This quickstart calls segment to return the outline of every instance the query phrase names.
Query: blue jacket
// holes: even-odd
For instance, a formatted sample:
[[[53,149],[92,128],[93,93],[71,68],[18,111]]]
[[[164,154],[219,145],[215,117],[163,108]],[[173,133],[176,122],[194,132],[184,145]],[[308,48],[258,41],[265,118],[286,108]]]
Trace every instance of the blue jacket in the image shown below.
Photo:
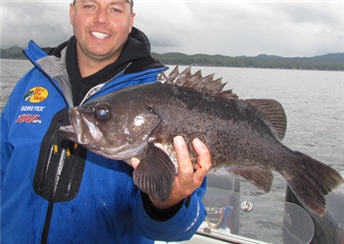
[[[43,138],[50,125],[53,116],[62,109],[71,106],[65,85],[58,75],[54,76],[54,69],[49,69],[49,65],[57,70],[63,67],[63,58],[54,57],[55,66],[44,62],[50,57],[34,43],[30,42],[25,52],[35,67],[30,71],[17,83],[1,116],[1,243],[40,243],[48,205],[48,201],[37,194],[33,188],[33,182],[38,158]],[[189,239],[197,229],[205,217],[205,210],[201,198],[205,192],[205,183],[194,192],[189,203],[182,206],[175,215],[165,221],[157,221],[150,218],[142,203],[142,196],[139,189],[133,184],[131,167],[122,161],[115,161],[107,159],[87,151],[85,166],[78,194],[71,201],[59,202],[54,204],[51,220],[48,243],[103,243],[151,243],[155,240],[171,241]],[[128,74],[122,72],[95,93],[90,99],[126,86],[155,81],[158,74],[163,68],[155,68],[135,73]]]

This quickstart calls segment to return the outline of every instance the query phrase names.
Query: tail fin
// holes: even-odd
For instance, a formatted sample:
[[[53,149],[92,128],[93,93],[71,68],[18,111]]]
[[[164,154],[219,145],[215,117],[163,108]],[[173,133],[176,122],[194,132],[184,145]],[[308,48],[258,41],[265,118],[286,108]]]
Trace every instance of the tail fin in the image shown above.
[[[324,196],[331,192],[335,188],[344,182],[344,180],[340,174],[335,170],[328,166],[300,152],[295,152],[296,155],[302,158],[301,170],[291,175],[286,176],[287,180],[293,191],[300,201],[306,206],[314,213],[320,216],[324,216],[326,212],[326,202]]]

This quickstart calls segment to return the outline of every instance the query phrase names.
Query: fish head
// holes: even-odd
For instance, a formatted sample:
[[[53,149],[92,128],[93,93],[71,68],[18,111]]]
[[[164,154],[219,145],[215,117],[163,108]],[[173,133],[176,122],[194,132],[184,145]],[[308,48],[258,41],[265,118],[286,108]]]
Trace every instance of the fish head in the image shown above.
[[[103,99],[93,100],[75,108],[69,110],[70,125],[60,127],[60,131],[66,138],[79,144],[95,153],[111,159],[120,160],[124,160],[139,155],[144,149],[155,130],[161,122],[161,118],[148,107],[144,103],[136,102],[127,97],[119,100],[112,98],[111,102]]]

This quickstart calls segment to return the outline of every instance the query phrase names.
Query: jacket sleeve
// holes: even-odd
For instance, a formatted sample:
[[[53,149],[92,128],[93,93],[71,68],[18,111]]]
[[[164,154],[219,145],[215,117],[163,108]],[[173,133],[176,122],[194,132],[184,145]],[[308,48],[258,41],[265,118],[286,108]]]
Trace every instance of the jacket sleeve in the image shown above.
[[[192,194],[190,198],[186,198],[183,203],[178,212],[173,216],[169,219],[164,221],[157,221],[150,218],[145,209],[142,203],[142,194],[138,191],[136,202],[136,206],[133,211],[134,218],[138,229],[144,236],[148,238],[153,240],[172,241],[178,241],[187,240],[191,238],[206,217],[206,212],[203,204],[201,200],[206,190],[206,178],[200,187]]]
[[[1,172],[0,179],[0,189],[2,188],[3,182],[5,175],[8,163],[10,159],[13,148],[8,139],[9,133],[11,129],[12,125],[15,120],[15,115],[18,109],[18,105],[23,98],[22,97],[25,92],[27,79],[32,75],[33,69],[26,74],[26,75],[17,82],[9,97],[8,102],[5,107],[1,113],[0,120],[0,174]]]
[[[0,190],[2,187],[4,178],[8,162],[10,157],[11,151],[11,147],[8,143],[7,137],[8,139],[8,133],[9,129],[8,127],[8,123],[6,119],[6,115],[5,111],[1,114],[0,123],[1,123],[0,126],[0,154],[1,152],[0,161],[0,173],[1,171],[0,180],[1,180],[0,185]]]
[[[13,117],[13,113],[16,109],[15,110],[16,103],[15,105],[17,99],[15,99],[16,95],[16,90],[18,90],[18,85],[16,85],[9,98],[8,102],[3,110],[1,114],[0,121],[0,174],[1,172],[0,179],[0,189],[2,188],[3,182],[5,177],[6,171],[11,155],[12,151],[12,147],[9,142],[8,138],[9,134],[11,119]]]

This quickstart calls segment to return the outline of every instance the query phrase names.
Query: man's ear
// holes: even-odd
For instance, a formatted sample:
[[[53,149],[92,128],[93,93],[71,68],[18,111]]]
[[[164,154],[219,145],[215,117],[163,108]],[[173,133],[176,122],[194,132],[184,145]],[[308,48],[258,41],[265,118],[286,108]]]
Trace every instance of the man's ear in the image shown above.
[[[134,25],[134,21],[136,14],[134,13],[132,13],[130,18],[129,29],[129,35],[131,33],[133,25]]]
[[[73,3],[71,3],[70,6],[69,16],[70,18],[70,22],[73,26],[74,19],[74,15],[75,7]]]

